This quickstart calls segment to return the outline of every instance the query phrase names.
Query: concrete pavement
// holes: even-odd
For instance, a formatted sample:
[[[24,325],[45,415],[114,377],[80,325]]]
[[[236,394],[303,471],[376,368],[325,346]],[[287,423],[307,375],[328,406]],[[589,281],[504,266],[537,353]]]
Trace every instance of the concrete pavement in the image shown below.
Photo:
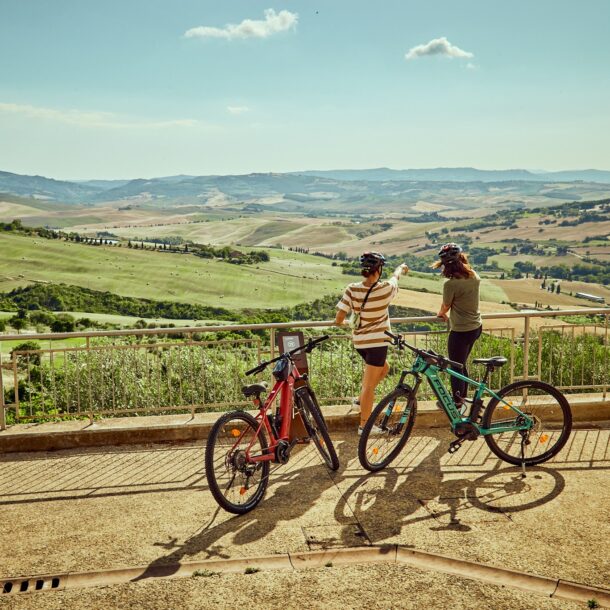
[[[496,459],[481,440],[467,444],[455,455],[445,453],[451,437],[445,430],[417,430],[393,466],[373,476],[361,469],[356,456],[356,436],[347,432],[334,434],[342,466],[336,474],[327,472],[313,446],[297,450],[289,463],[273,472],[267,496],[255,511],[237,518],[219,510],[208,491],[203,470],[203,442],[77,449],[0,455],[0,519],[5,534],[0,538],[0,577],[145,565],[155,566],[195,560],[249,556],[386,543],[396,543],[456,557],[606,588],[610,587],[610,500],[607,492],[610,479],[610,429],[575,430],[568,444],[558,456],[542,467],[529,469],[526,480],[519,479],[518,470]],[[100,590],[83,590],[79,597],[75,592],[56,592],[0,597],[1,602],[23,608],[55,603],[50,599],[99,600],[92,607],[100,607]],[[192,585],[148,582],[144,588],[173,587],[187,606],[209,586],[198,579]],[[457,600],[464,587],[435,573],[444,586],[433,590]],[[350,570],[338,567],[334,575],[321,571],[332,590],[341,590]],[[279,593],[279,582],[288,576],[254,575],[257,584]],[[121,599],[121,591],[144,592],[134,584],[106,589],[109,599]],[[490,588],[469,583],[476,596],[467,600],[489,601]],[[363,600],[367,598],[364,572],[359,573],[359,585],[352,589],[356,600],[361,586]],[[431,591],[430,587],[419,586],[431,576],[422,572],[413,583],[414,590]],[[501,588],[496,588],[498,607],[511,607],[508,599],[501,600]],[[389,579],[400,573],[394,565],[385,567]],[[374,572],[384,567],[368,566]]]

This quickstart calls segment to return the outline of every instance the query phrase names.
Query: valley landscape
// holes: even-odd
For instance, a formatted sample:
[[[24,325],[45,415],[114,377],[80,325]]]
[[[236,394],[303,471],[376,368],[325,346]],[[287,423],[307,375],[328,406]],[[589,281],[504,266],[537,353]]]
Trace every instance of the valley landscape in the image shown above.
[[[6,225],[1,237],[0,293],[29,286],[63,284],[135,298],[221,307],[226,310],[275,310],[326,297],[337,297],[346,283],[357,279],[349,265],[366,249],[382,250],[394,264],[406,260],[413,272],[403,280],[396,304],[434,314],[443,283],[429,267],[440,244],[451,240],[463,244],[484,279],[482,298],[486,311],[516,308],[572,308],[595,304],[575,295],[582,292],[610,301],[610,172],[539,174],[440,169],[436,170],[373,170],[163,178],[151,180],[68,182],[0,172],[0,222]],[[265,260],[251,260],[253,252],[266,252]],[[9,224],[18,220],[17,231]],[[594,176],[600,182],[584,181]]]

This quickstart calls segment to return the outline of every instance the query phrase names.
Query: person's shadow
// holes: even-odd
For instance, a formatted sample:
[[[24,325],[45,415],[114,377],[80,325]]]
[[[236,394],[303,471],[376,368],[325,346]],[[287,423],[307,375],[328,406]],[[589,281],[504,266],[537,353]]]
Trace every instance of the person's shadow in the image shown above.
[[[424,521],[430,522],[430,530],[468,532],[472,528],[461,520],[462,511],[476,509],[493,513],[507,511],[496,504],[504,497],[510,500],[509,511],[526,510],[550,501],[564,489],[564,479],[557,471],[533,467],[528,470],[529,482],[521,480],[519,468],[510,467],[488,471],[476,479],[446,477],[440,461],[447,453],[446,439],[420,437],[425,455],[409,473],[404,474],[410,463],[400,464],[395,468],[389,467],[378,473],[361,475],[356,460],[357,447],[351,438],[335,444],[342,467],[332,474],[323,464],[314,446],[294,453],[288,465],[271,468],[270,492],[256,508],[247,514],[228,518],[215,524],[216,520],[226,514],[218,507],[209,523],[181,544],[175,539],[155,544],[171,552],[154,560],[136,580],[173,575],[178,569],[178,564],[186,558],[196,556],[202,559],[230,558],[226,544],[220,543],[225,536],[232,536],[232,546],[245,546],[264,539],[282,522],[292,522],[301,518],[319,501],[323,493],[336,485],[341,493],[334,510],[334,520],[340,529],[340,544],[353,547],[355,520],[363,535],[362,544],[382,543],[402,532],[403,528]],[[534,489],[542,472],[552,483],[545,487],[544,495],[533,498],[526,493]],[[354,467],[359,474],[344,492],[343,484],[353,476]]]

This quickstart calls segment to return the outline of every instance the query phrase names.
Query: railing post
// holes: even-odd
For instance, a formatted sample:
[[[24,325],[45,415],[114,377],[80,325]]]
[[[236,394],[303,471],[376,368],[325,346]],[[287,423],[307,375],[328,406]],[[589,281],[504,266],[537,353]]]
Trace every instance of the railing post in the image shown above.
[[[275,356],[275,328],[271,328],[270,331],[270,357],[272,360]]]
[[[610,315],[606,314],[604,317],[605,321],[604,328],[604,347],[606,348],[604,351],[604,371],[608,371],[608,351],[610,348],[610,343],[608,343],[608,319]],[[603,400],[606,400],[606,395],[608,391],[608,387],[607,382],[607,376],[604,380]]]
[[[1,350],[0,353],[0,430],[6,430],[6,414],[5,409],[4,394],[2,366],[2,361]]]
[[[524,342],[523,365],[523,376],[524,380],[527,380],[529,375],[529,355],[530,333],[530,317],[525,315],[524,324]]]

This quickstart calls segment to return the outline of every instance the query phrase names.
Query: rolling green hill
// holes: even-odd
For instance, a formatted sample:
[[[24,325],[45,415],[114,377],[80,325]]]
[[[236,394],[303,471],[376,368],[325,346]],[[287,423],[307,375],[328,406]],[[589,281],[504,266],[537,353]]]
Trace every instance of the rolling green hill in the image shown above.
[[[220,307],[228,309],[257,308],[276,308],[293,305],[326,295],[339,293],[349,280],[327,259],[310,255],[279,251],[271,250],[271,261],[257,266],[231,264],[212,259],[204,259],[190,255],[138,250],[113,246],[92,246],[60,240],[51,240],[4,233],[0,235],[0,293],[36,282],[64,283],[126,296]]]

